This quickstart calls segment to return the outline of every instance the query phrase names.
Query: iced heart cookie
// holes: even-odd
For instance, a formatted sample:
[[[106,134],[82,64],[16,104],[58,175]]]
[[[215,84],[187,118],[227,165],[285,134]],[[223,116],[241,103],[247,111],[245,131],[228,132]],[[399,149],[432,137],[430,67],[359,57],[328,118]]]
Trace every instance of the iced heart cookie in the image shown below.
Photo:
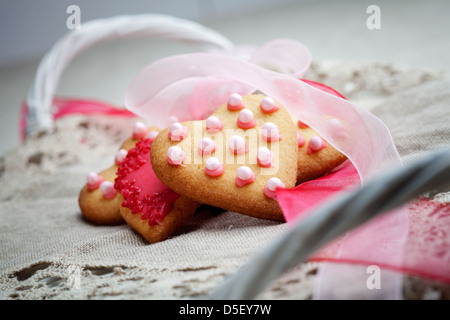
[[[243,97],[237,94],[231,94],[227,103],[222,104],[207,120],[175,123],[161,132],[154,141],[151,152],[151,160],[155,173],[161,181],[175,191],[199,202],[259,218],[284,221],[283,215],[276,199],[276,188],[291,188],[295,186],[297,175],[297,164],[298,144],[296,127],[285,108],[262,95],[249,95]]]
[[[116,172],[128,151],[135,146],[138,141],[145,137],[154,139],[158,132],[158,128],[149,128],[141,122],[136,122],[133,128],[131,136],[123,142],[116,154],[112,166],[98,173],[92,172],[88,174],[86,183],[80,191],[78,201],[80,209],[85,219],[96,224],[107,225],[114,225],[121,224],[125,222],[120,213],[120,202],[117,196],[116,190],[114,188],[114,181],[116,177]]]
[[[131,227],[144,237],[148,242],[153,243],[165,240],[174,234],[184,223],[188,218],[194,214],[200,203],[196,202],[185,196],[181,196],[162,183],[156,176],[153,170],[150,160],[150,152],[153,140],[149,138],[144,138],[137,143],[135,147],[129,150],[126,156],[120,164],[117,173],[117,178],[115,179],[114,188],[119,192],[118,200],[120,204],[120,214],[127,223]]]

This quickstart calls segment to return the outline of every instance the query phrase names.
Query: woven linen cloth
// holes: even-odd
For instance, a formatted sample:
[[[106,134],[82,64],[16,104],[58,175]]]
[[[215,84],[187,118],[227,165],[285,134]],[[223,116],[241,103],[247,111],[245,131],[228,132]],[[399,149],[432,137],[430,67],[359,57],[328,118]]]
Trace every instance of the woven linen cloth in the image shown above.
[[[78,195],[85,182],[88,171],[100,172],[113,164],[114,156],[122,141],[129,137],[136,118],[71,115],[58,120],[54,131],[32,135],[23,144],[0,159],[0,299],[169,299],[194,298],[208,293],[271,241],[289,229],[288,224],[258,219],[231,212],[219,212],[203,206],[171,239],[155,244],[149,244],[126,224],[115,226],[97,226],[84,220],[78,206]],[[411,163],[428,152],[450,145],[450,81],[443,71],[400,67],[388,64],[327,61],[314,61],[305,78],[323,83],[336,89],[349,99],[367,108],[383,121],[390,129],[396,146],[405,164]],[[262,299],[311,299],[318,263],[305,262],[281,276],[256,297]],[[450,299],[450,290],[448,285],[406,276],[404,284],[404,299]],[[446,203],[450,202],[450,192],[428,193],[432,199]]]

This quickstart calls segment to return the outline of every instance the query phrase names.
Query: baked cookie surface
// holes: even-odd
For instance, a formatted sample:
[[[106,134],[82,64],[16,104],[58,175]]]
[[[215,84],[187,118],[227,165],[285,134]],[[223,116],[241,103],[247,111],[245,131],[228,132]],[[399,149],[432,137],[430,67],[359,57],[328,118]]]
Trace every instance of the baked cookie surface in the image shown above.
[[[347,160],[346,156],[332,146],[319,135],[315,130],[300,122],[296,121],[298,128],[298,138],[299,144],[298,157],[298,161],[297,184],[316,179],[326,174]]]
[[[176,193],[160,181],[154,174],[150,160],[150,150],[154,139],[144,138],[138,142],[134,148],[130,149],[127,155],[118,168],[114,186],[118,193],[118,198],[120,214],[130,227],[143,236],[148,242],[153,243],[159,242],[167,239],[173,235],[184,223],[189,217],[193,215],[200,204],[185,196]]]

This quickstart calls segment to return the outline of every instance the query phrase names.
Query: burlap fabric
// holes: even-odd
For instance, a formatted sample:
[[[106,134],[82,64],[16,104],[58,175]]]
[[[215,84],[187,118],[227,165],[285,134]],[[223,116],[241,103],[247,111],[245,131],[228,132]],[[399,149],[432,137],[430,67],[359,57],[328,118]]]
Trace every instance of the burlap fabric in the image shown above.
[[[230,212],[215,212],[206,207],[201,208],[174,237],[163,242],[150,245],[127,225],[113,226],[96,226],[83,220],[77,203],[78,193],[84,184],[87,172],[103,170],[112,164],[115,152],[123,140],[130,136],[132,125],[137,120],[132,118],[72,115],[57,121],[55,131],[34,135],[0,160],[0,299],[170,299],[191,298],[203,295],[221,283],[226,276],[234,272],[273,239],[289,229],[287,224],[261,220]],[[412,162],[430,151],[450,146],[450,82],[445,73],[438,70],[421,70],[374,63],[351,63],[315,61],[304,78],[330,85],[352,100],[369,109],[390,127],[396,145],[405,164]],[[263,299],[311,299],[318,263],[304,263],[279,278],[257,297]],[[423,279],[406,278],[404,298],[423,299],[437,299],[450,298],[448,286]],[[449,192],[429,195],[442,202],[449,202]]]

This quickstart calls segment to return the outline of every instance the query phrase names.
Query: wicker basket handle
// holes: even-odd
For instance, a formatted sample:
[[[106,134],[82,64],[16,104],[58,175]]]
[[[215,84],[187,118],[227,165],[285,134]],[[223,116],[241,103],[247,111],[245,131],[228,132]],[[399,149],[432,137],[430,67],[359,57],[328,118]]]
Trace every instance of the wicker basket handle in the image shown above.
[[[205,51],[233,49],[233,45],[230,41],[218,33],[197,23],[187,20],[159,14],[144,14],[140,15],[127,15],[90,21],[83,24],[80,29],[69,32],[57,42],[53,46],[40,61],[34,81],[29,90],[26,101],[27,105],[27,112],[25,128],[27,134],[53,128],[52,103],[61,75],[72,60],[80,53],[98,43],[122,38],[141,37],[151,37],[167,39],[193,44]]]

